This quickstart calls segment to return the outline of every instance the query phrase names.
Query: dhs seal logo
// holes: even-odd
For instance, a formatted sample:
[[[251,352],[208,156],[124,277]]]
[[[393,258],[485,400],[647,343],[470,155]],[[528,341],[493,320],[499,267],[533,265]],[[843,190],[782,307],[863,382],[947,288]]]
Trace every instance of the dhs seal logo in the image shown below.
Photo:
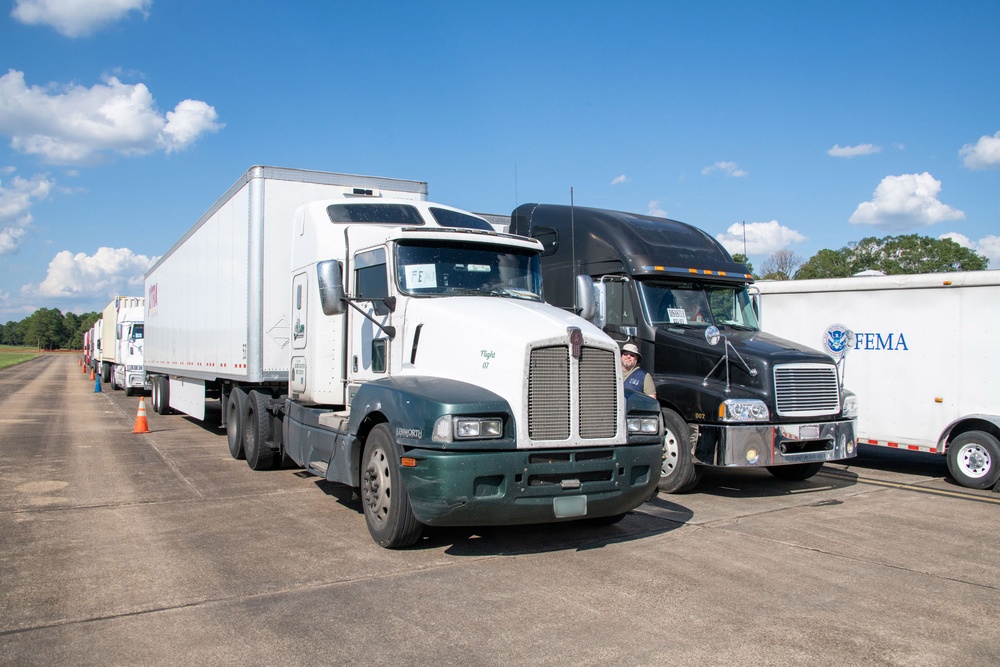
[[[838,361],[846,355],[849,350],[854,347],[854,332],[850,330],[843,324],[832,324],[824,332],[822,344],[824,350]]]

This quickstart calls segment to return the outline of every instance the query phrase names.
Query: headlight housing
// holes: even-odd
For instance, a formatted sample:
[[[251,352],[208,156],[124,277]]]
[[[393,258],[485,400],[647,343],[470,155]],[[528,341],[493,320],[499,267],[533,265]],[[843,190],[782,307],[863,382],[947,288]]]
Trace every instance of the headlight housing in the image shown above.
[[[730,422],[765,422],[769,420],[769,410],[766,404],[762,401],[755,399],[729,399],[720,404],[718,415],[720,420]]]
[[[842,410],[844,418],[854,418],[858,416],[858,411],[859,405],[857,396],[851,393],[844,393]]]
[[[445,443],[464,440],[497,439],[503,437],[503,420],[498,417],[484,417],[443,415],[436,420],[432,436],[432,441]]]
[[[640,417],[636,416],[626,418],[627,431],[630,433],[653,434],[658,434],[660,420],[659,416]]]

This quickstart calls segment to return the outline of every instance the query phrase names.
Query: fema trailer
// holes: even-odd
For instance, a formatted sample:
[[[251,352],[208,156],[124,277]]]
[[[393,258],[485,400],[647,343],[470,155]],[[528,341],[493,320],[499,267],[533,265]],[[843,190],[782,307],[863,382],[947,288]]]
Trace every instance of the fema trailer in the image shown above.
[[[104,310],[100,321],[102,346],[100,371],[102,382],[106,384],[110,383],[113,389],[124,389],[127,396],[136,391],[150,390],[151,386],[144,371],[143,350],[143,325],[144,312],[143,297],[118,296],[114,298]]]
[[[766,331],[809,345],[821,346],[842,361],[847,383],[858,395],[862,408],[858,417],[858,442],[863,444],[945,454],[953,479],[967,487],[981,489],[995,486],[1000,478],[1000,402],[995,383],[1000,374],[1000,356],[992,352],[1000,320],[1000,271],[967,272],[841,278],[757,283],[761,323]]]
[[[609,524],[646,500],[655,490],[660,470],[662,433],[657,405],[647,397],[625,397],[616,343],[590,323],[542,302],[538,241],[495,232],[482,217],[427,201],[424,182],[255,166],[246,172],[146,274],[146,368],[153,376],[153,409],[161,414],[173,409],[204,420],[207,400],[220,400],[231,455],[262,471],[288,459],[321,478],[359,488],[366,523],[374,540],[385,548],[404,547],[419,539],[423,526],[476,526],[590,519]]]
[[[856,399],[842,387],[834,361],[825,354],[759,331],[747,287],[754,281],[744,265],[735,263],[719,242],[698,228],[672,220],[620,212],[569,206],[526,204],[513,211],[509,231],[538,239],[543,243],[542,268],[547,302],[565,308],[576,308],[575,297],[596,290],[598,307],[595,322],[620,343],[633,342],[639,347],[642,368],[652,375],[665,424],[664,453],[660,490],[669,493],[693,489],[704,466],[765,467],[777,478],[799,480],[815,475],[825,462],[855,456]],[[575,283],[577,274],[591,277]]]

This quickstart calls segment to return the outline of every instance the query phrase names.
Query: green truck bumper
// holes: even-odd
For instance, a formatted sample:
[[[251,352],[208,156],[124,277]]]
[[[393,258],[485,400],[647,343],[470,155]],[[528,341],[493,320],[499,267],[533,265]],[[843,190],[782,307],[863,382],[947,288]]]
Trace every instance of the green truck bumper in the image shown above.
[[[602,448],[464,452],[423,450],[409,450],[406,456],[415,460],[417,465],[399,468],[414,515],[422,523],[433,526],[469,526],[526,524],[603,517],[625,513],[646,501],[656,489],[662,464],[662,444]]]

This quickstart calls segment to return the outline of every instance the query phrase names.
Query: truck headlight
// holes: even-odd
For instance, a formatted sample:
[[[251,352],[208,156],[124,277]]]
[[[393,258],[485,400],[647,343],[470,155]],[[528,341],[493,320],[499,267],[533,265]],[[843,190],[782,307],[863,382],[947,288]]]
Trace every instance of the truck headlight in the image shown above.
[[[143,370],[143,366],[139,365],[127,365],[126,370],[130,372],[140,372]]]
[[[720,404],[718,413],[720,420],[725,421],[748,422],[759,422],[768,421],[769,417],[769,410],[765,403],[756,399],[729,399]]]
[[[631,433],[654,434],[659,434],[659,417],[650,416],[650,417],[626,417],[627,432]]]
[[[456,440],[487,439],[495,439],[503,437],[503,424],[501,419],[493,417],[455,417],[451,415],[443,415],[436,420],[432,436],[432,442],[452,442]]]
[[[854,418],[858,416],[858,408],[859,406],[857,396],[853,394],[847,394],[844,397],[842,410],[844,418]]]

